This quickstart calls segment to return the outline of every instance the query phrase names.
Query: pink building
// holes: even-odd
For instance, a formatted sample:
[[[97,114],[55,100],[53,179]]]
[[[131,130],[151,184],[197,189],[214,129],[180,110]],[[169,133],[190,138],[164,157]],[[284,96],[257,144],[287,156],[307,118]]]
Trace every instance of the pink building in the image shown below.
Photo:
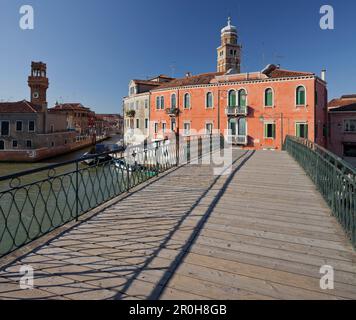
[[[329,103],[328,112],[329,132],[328,149],[332,152],[356,166],[356,94],[354,95],[347,95],[343,96],[339,99],[334,99]]]

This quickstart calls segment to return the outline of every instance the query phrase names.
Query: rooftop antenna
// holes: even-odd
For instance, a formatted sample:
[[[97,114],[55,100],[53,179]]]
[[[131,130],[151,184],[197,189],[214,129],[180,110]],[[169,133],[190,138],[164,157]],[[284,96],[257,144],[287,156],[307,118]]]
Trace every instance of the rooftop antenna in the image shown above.
[[[278,55],[276,52],[274,55],[274,59],[276,63],[276,64],[281,65],[280,61],[279,60],[283,59],[286,57],[282,55]]]
[[[170,64],[171,72],[171,76],[173,79],[175,74],[176,68],[176,62],[172,62],[171,66]]]

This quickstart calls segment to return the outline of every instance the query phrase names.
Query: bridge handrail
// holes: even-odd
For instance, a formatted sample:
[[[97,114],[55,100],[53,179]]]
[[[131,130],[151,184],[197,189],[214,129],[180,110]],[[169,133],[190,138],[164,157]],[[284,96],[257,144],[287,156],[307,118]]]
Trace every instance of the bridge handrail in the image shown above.
[[[347,235],[351,240],[354,247],[356,248],[356,169],[344,161],[340,158],[324,148],[310,141],[305,139],[288,136],[285,142],[285,149],[301,166],[306,172],[312,180],[332,210],[333,214],[338,220],[344,229]]]
[[[142,183],[180,164],[184,164],[190,161],[190,157],[195,155],[199,157],[220,147],[213,143],[214,135],[202,135],[179,139],[170,143],[154,146],[143,146],[138,150],[128,148],[127,152],[117,151],[110,151],[96,155],[87,156],[74,160],[25,171],[0,177],[0,257],[5,255],[37,239],[70,221],[77,220],[80,216],[94,208],[128,191]],[[203,143],[210,144],[208,149],[203,148]],[[87,164],[83,164],[85,160]]]

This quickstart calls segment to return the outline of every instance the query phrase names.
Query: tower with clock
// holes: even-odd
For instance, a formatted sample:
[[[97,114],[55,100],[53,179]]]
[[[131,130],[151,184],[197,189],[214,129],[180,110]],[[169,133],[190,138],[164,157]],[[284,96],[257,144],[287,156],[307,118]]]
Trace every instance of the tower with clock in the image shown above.
[[[31,67],[31,74],[28,78],[28,84],[31,90],[31,102],[34,104],[42,107],[42,111],[45,111],[47,108],[47,99],[46,95],[49,85],[49,81],[47,77],[46,71],[46,64],[42,62],[32,62]]]

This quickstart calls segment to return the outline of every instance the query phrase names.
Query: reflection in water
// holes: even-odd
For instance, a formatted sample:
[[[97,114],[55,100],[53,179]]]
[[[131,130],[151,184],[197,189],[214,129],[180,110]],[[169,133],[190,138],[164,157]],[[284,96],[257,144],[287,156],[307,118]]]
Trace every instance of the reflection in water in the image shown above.
[[[142,172],[132,173],[128,183],[126,171],[123,173],[123,168],[117,167],[110,161],[91,167],[79,163],[79,172],[74,164],[64,165],[54,169],[28,174],[19,179],[0,181],[0,257],[5,254],[34,239],[75,218],[77,214],[81,214],[118,195],[127,190],[127,183],[133,186],[142,182],[151,177],[149,172]],[[44,162],[35,164],[1,164],[2,174],[5,175],[16,172],[44,166],[48,164],[55,164],[80,158],[83,154],[92,147],[85,149]],[[105,142],[112,144],[118,142],[118,136]]]
[[[71,153],[53,158],[44,160],[40,162],[36,163],[0,163],[0,177],[6,175],[27,170],[38,168],[48,165],[69,161],[77,159],[81,157],[85,152],[89,152],[92,146],[76,151]],[[120,136],[115,136],[101,143],[110,144],[118,143],[122,137]]]

